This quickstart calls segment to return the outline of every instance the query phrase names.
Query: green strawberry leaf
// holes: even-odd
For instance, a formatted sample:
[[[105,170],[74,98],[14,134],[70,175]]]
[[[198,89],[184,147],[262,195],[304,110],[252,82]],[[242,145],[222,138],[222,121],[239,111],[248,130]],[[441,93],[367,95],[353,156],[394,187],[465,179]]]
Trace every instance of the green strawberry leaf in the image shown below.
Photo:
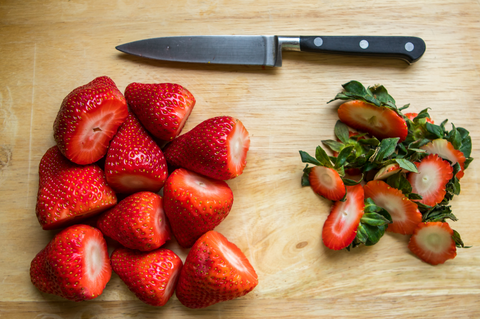
[[[352,152],[354,148],[354,146],[353,145],[349,145],[342,149],[338,155],[337,158],[335,165],[335,168],[337,168],[345,165],[346,162],[348,157],[349,157]]]
[[[308,167],[308,164],[307,164],[303,171],[303,173],[301,181],[301,187],[310,186],[309,178],[309,174],[311,170],[311,167]]]
[[[430,138],[433,139],[439,138],[443,138],[445,131],[443,127],[427,122],[425,126],[428,133],[430,133]]]
[[[460,235],[456,230],[452,229],[453,230],[453,234],[452,237],[455,243],[457,248],[470,248],[473,246],[465,246],[465,245]]]
[[[315,158],[310,155],[309,154],[305,152],[300,150],[299,152],[301,157],[302,162],[304,163],[308,163],[313,164],[317,166],[324,166],[322,163]]]
[[[408,160],[401,158],[394,159],[399,165],[401,168],[410,172],[418,173],[418,170],[415,164],[412,162]]]
[[[338,152],[340,152],[343,148],[345,146],[343,143],[333,140],[322,140],[321,142],[333,151]]]
[[[381,161],[390,156],[394,153],[399,140],[398,136],[395,138],[386,138],[381,141],[380,145],[377,149],[376,154],[374,161],[380,162]]]
[[[321,164],[322,166],[326,166],[327,167],[332,168],[333,166],[328,155],[325,151],[321,146],[317,146],[316,150],[315,157]]]
[[[334,132],[337,138],[344,143],[347,144],[350,138],[349,135],[349,131],[348,126],[339,120],[335,123]]]
[[[412,191],[412,187],[411,185],[405,176],[406,175],[399,172],[395,174],[388,177],[385,182],[390,186],[393,188],[401,190],[404,195],[409,195]]]
[[[383,103],[383,105],[389,106],[391,108],[396,110],[397,108],[395,104],[395,101],[392,96],[389,95],[386,89],[383,85],[378,85],[380,86],[374,86],[369,88],[370,91],[376,99]]]
[[[428,211],[424,213],[423,212],[423,216],[422,220],[425,222],[445,222],[446,219],[451,219],[452,221],[456,221],[458,220],[454,214],[452,213],[451,206],[436,205]]]

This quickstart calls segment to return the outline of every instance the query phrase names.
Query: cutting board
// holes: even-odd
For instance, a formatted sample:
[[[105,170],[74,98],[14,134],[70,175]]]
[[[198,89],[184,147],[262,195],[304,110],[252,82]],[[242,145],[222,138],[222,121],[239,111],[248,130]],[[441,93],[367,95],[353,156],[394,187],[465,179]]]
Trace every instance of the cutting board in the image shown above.
[[[46,1],[0,1],[0,213],[0,318],[207,318],[398,317],[433,317],[480,318],[480,159],[480,72],[480,7],[478,1],[377,0],[361,1],[342,0],[334,1],[238,1],[206,0],[151,1],[147,0],[106,2],[89,0]],[[42,230],[35,216],[39,161],[47,149],[54,145],[52,125],[64,97],[73,89],[102,75],[110,75],[122,92],[130,82],[156,83],[169,82],[181,84],[193,93],[197,103],[185,127],[185,133],[204,120],[218,115],[229,115],[241,119],[252,137],[244,174],[228,182],[234,193],[234,204],[229,216],[217,229],[244,252],[258,273],[259,285],[249,295],[200,310],[187,309],[174,297],[162,308],[151,307],[137,300],[115,273],[101,296],[91,301],[77,303],[39,292],[30,282],[29,271],[31,261],[57,232]],[[312,153],[321,140],[332,138],[338,103],[327,104],[341,89],[341,84],[357,79],[366,85],[384,84],[400,106],[410,103],[410,110],[417,112],[427,107],[437,124],[445,119],[469,130],[473,140],[473,161],[461,182],[462,192],[450,203],[459,221],[450,223],[462,236],[469,249],[458,249],[456,258],[438,266],[423,263],[407,250],[408,236],[387,233],[376,246],[334,252],[324,246],[321,239],[322,227],[332,204],[300,185],[303,166],[298,151],[303,150]],[[183,35],[213,35],[218,34],[343,35],[409,35],[424,38],[428,50],[419,62],[409,66],[404,61],[289,52],[284,53],[283,67],[223,66],[160,62],[124,55],[114,49],[116,45],[149,37]],[[173,240],[166,245],[184,260],[188,252]]]

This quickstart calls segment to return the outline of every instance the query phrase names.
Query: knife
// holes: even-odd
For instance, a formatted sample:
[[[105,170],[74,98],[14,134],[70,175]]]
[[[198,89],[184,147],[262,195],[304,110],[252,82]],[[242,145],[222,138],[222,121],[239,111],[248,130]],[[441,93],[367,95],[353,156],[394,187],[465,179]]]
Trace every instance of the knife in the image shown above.
[[[308,36],[242,35],[214,35],[212,36],[181,36],[153,38],[131,42],[117,46],[117,50],[137,56],[153,59],[180,62],[245,65],[261,65],[277,67],[282,66],[282,50],[293,51],[346,54],[362,56],[370,56],[401,59],[411,64],[419,60],[427,49],[425,43],[421,38],[405,36]]]

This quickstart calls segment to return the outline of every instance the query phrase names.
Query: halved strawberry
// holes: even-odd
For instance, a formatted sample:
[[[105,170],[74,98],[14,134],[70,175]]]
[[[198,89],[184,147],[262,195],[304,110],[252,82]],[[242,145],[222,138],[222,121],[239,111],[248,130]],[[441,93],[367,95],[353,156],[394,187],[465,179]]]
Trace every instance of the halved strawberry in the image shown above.
[[[63,155],[73,162],[81,165],[90,164],[96,162],[106,154],[110,141],[116,133],[118,128],[124,121],[128,114],[128,109],[126,101],[124,97],[115,84],[109,77],[103,76],[95,79],[91,82],[83,86],[77,88],[67,95],[63,101],[54,123],[54,138],[59,148]]]
[[[364,191],[361,185],[359,184],[353,186],[347,186],[346,201],[343,202],[339,201],[335,202],[323,226],[322,237],[324,244],[329,248],[335,250],[339,250],[346,247],[355,239],[357,229],[364,212]]]
[[[386,107],[379,107],[361,100],[353,100],[343,103],[338,109],[338,115],[341,121],[351,127],[360,131],[367,132],[380,139],[387,138],[399,137],[401,142],[405,139],[408,133],[407,125],[404,119],[394,111]]]
[[[456,257],[456,245],[452,236],[454,234],[448,223],[444,222],[427,222],[418,224],[408,244],[409,249],[418,257],[425,262],[433,265],[442,264],[449,259],[452,259]]]
[[[73,301],[80,301],[92,299],[98,297],[103,291],[111,276],[111,269],[106,242],[101,232],[93,227],[85,225],[75,225],[67,228],[58,233],[48,244],[45,248],[36,255],[31,264],[30,274],[32,283],[42,292],[54,294]]]
[[[418,209],[417,204],[416,204],[403,195],[402,191],[391,187],[383,181],[377,180],[368,182],[364,187],[365,195],[366,198],[371,198],[377,206],[384,208],[391,215],[392,221],[388,226],[387,231],[402,234],[412,234],[415,228],[422,220],[422,215]]]
[[[164,184],[168,173],[167,164],[163,154],[160,148],[142,126],[136,117],[131,112],[120,128],[110,144],[105,161],[105,173],[108,184],[118,193],[132,193],[142,191],[150,191],[156,193],[160,191]]]
[[[460,151],[455,149],[452,143],[445,139],[438,138],[420,148],[425,150],[428,154],[437,154],[441,157],[450,161],[452,165],[456,164],[458,162],[461,168],[461,170],[455,175],[459,179],[464,176],[464,164],[466,160],[464,154]]]
[[[415,117],[419,116],[418,115],[418,113],[405,113],[404,116],[413,121]],[[425,117],[427,123],[428,122],[432,124],[434,124],[434,122],[431,118],[427,117],[426,118]]]
[[[449,162],[442,159],[436,154],[430,154],[419,162],[415,163],[419,173],[408,173],[408,179],[412,187],[412,192],[420,195],[424,198],[418,201],[429,206],[434,206],[442,201],[446,193],[446,186],[447,184],[453,176],[453,169]]]
[[[315,193],[328,199],[334,201],[338,201],[344,198],[346,191],[345,185],[338,172],[332,168],[321,166],[315,166],[310,169],[309,178],[310,186]]]
[[[192,308],[203,308],[220,302],[234,299],[243,296],[253,290],[258,283],[258,278],[254,269],[244,254],[235,244],[231,242],[221,234],[215,231],[209,231],[199,238],[189,252],[181,271],[176,290],[176,296],[181,303],[187,307]]]
[[[168,144],[164,150],[164,154],[168,164],[174,167],[180,167],[188,169],[211,178],[222,180],[226,180],[234,178],[242,173],[246,165],[246,158],[250,143],[250,138],[248,132],[240,120],[234,118],[229,116],[221,116],[206,120],[199,124],[187,133],[183,134]]]

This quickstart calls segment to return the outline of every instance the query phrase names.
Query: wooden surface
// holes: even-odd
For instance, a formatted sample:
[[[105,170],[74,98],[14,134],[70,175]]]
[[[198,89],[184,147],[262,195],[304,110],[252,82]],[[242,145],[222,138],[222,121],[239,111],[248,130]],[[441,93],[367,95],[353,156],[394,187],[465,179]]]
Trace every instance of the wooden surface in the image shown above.
[[[480,318],[480,89],[480,5],[478,1],[437,0],[301,1],[142,0],[101,2],[92,0],[44,1],[0,0],[0,244],[0,318],[211,318],[394,317],[408,318],[419,317]],[[232,212],[217,229],[242,249],[259,274],[259,285],[248,296],[201,310],[188,310],[174,297],[162,308],[149,307],[138,300],[115,274],[101,296],[89,302],[76,303],[39,292],[29,281],[30,262],[56,233],[41,230],[35,215],[39,161],[46,150],[53,145],[52,126],[62,100],[71,90],[101,75],[109,75],[122,91],[131,82],[173,82],[183,85],[195,95],[197,103],[186,125],[184,132],[211,116],[228,115],[240,118],[251,134],[251,145],[244,174],[229,182],[235,196]],[[375,246],[337,252],[328,250],[321,242],[321,230],[331,204],[299,185],[303,167],[297,150],[313,151],[322,139],[332,138],[338,103],[326,104],[341,89],[340,85],[354,79],[367,85],[384,84],[400,106],[411,102],[411,111],[430,107],[433,118],[439,122],[447,118],[456,125],[467,128],[473,139],[473,162],[462,180],[462,194],[451,203],[459,220],[452,225],[472,248],[459,250],[456,259],[435,267],[421,262],[407,250],[408,237],[388,234]],[[289,52],[284,54],[283,68],[185,64],[154,61],[124,55],[113,49],[120,44],[149,37],[180,35],[213,35],[217,34],[342,35],[407,35],[423,37],[427,45],[426,55],[412,67],[399,60],[383,60]],[[184,260],[188,251],[171,242],[167,245]]]

